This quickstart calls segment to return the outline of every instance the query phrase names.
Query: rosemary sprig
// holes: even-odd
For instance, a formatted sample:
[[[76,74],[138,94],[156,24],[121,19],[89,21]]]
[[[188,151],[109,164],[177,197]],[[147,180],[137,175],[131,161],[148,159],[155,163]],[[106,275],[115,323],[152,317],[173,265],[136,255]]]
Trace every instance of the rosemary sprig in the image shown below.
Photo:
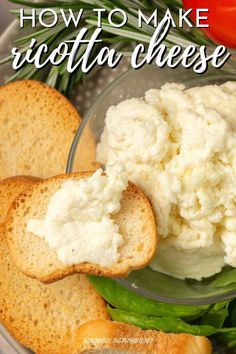
[[[21,5],[30,9],[34,7],[38,11],[45,8],[52,8],[58,13],[59,22],[52,28],[44,28],[40,25],[37,26],[34,32],[28,33],[27,25],[21,37],[15,41],[21,52],[25,52],[32,38],[37,38],[37,44],[36,48],[43,43],[47,43],[50,47],[49,53],[58,46],[61,41],[66,40],[74,40],[81,26],[85,26],[89,28],[88,37],[92,35],[97,26],[97,21],[94,15],[93,8],[105,8],[108,12],[116,8],[124,9],[128,16],[128,21],[126,25],[121,28],[113,28],[104,15],[103,21],[103,29],[104,33],[103,40],[104,45],[112,47],[116,42],[127,52],[131,51],[136,43],[149,43],[151,37],[155,29],[151,26],[145,24],[142,28],[137,28],[137,19],[138,9],[141,9],[147,16],[157,9],[161,17],[167,9],[171,9],[173,15],[177,16],[181,4],[181,0],[94,0],[53,0],[48,1],[40,0],[36,2],[28,0],[8,0],[14,3]],[[55,87],[68,96],[72,87],[83,79],[83,74],[79,68],[76,73],[71,74],[66,71],[66,62],[57,67],[49,65],[45,70],[36,70],[32,65],[28,64],[14,74],[8,81],[27,78],[35,78],[44,81]],[[176,44],[186,47],[189,43],[200,44],[198,45],[210,43],[198,30],[188,32],[180,28],[172,28],[164,43],[169,47]],[[80,24],[80,27],[76,29],[72,26],[66,28],[63,24],[63,20],[60,14],[60,9],[72,9],[76,16],[81,7],[86,11]],[[85,45],[82,44],[77,55],[77,60],[81,57],[85,50]],[[8,56],[0,61],[0,65],[12,61],[12,56]],[[94,57],[101,47],[97,45],[93,52]],[[13,13],[19,17],[19,11],[14,9]],[[123,19],[119,13],[116,17],[118,21]]]

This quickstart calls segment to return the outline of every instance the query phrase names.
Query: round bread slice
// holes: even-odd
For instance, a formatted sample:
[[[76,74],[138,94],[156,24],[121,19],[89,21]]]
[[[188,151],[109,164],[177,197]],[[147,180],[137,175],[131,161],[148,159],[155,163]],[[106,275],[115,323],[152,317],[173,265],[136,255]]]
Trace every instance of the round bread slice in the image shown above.
[[[30,175],[40,177],[48,177],[65,172],[69,151],[76,132],[81,122],[81,118],[79,114],[73,106],[64,96],[54,89],[45,84],[38,81],[30,80],[21,80],[0,87],[0,178],[4,178],[17,175]],[[84,154],[77,159],[74,167],[76,171],[94,170],[94,164],[96,152],[96,148],[95,141],[91,133],[87,130],[87,138],[82,140],[87,143],[83,148]]]
[[[37,280],[30,278],[26,276],[16,268],[9,253],[4,231],[4,225],[0,224],[0,320],[8,330],[20,343],[29,348],[38,354],[71,354],[75,352],[78,347],[78,327],[87,321],[95,319],[108,319],[108,315],[105,302],[96,291],[89,283],[86,276],[77,274],[50,285],[43,284]],[[26,179],[18,178],[12,178],[8,183],[9,188],[8,199],[8,205],[12,202],[13,197],[26,188]],[[34,179],[28,179],[28,187],[34,183]]]
[[[7,239],[10,251],[15,263],[20,270],[29,276],[38,279],[43,282],[48,283],[61,279],[76,272],[88,274],[94,274],[108,276],[126,276],[131,270],[142,268],[148,264],[155,254],[157,243],[157,236],[155,220],[152,208],[144,193],[133,184],[129,183],[128,187],[123,193],[121,201],[121,208],[119,212],[113,216],[124,238],[124,242],[119,249],[120,256],[119,261],[109,268],[103,267],[97,264],[85,263],[76,264],[69,266],[64,264],[58,259],[56,251],[50,248],[45,240],[27,231],[27,224],[28,220],[34,218],[39,219],[44,218],[47,210],[48,203],[53,194],[59,189],[62,183],[69,179],[74,179],[76,180],[90,176],[92,173],[77,173],[49,178],[31,187],[17,198],[12,205],[7,216],[6,227],[6,231]]]

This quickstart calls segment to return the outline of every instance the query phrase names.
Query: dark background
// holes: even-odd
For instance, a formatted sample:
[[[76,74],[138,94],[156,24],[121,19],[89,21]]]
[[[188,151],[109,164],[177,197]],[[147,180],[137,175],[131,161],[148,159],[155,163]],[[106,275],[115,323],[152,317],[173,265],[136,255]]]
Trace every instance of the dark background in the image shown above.
[[[6,0],[0,0],[0,36],[6,28],[8,24],[10,24],[11,21],[14,20],[15,16],[14,15],[9,13],[9,10],[12,9],[16,9],[18,6],[15,4],[11,3]]]

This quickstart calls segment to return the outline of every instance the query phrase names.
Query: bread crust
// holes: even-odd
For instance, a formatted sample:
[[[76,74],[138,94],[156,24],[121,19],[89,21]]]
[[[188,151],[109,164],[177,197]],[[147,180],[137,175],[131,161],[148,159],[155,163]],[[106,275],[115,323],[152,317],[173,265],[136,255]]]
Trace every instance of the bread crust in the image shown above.
[[[26,226],[27,220],[33,216],[37,218],[44,217],[48,201],[52,194],[58,189],[62,182],[68,179],[78,179],[90,176],[93,172],[84,172],[82,173],[75,173],[48,178],[34,186],[30,187],[26,192],[21,194],[13,203],[8,213],[6,221],[6,235],[9,248],[15,263],[20,270],[30,277],[35,278],[45,283],[50,283],[79,272],[79,273],[109,276],[126,276],[131,270],[145,267],[155,255],[157,246],[157,233],[155,219],[152,208],[144,193],[133,184],[129,183],[127,190],[123,192],[121,203],[121,211],[114,216],[115,221],[120,227],[122,233],[122,222],[125,214],[126,219],[137,217],[134,222],[138,224],[140,218],[143,217],[142,227],[147,229],[148,239],[143,240],[144,255],[140,255],[138,260],[123,259],[120,263],[110,268],[106,268],[95,264],[83,263],[70,266],[65,265],[60,262],[55,251],[49,249],[44,240],[26,231]],[[26,260],[30,253],[24,251],[28,245],[32,251],[40,249],[42,253],[37,254],[37,260],[38,266],[32,267],[32,262]],[[43,213],[37,214],[37,207],[42,199],[45,198],[44,192],[47,188],[47,201],[44,200]],[[25,218],[20,221],[20,215],[25,213],[27,209],[32,209]],[[137,216],[134,215],[135,206],[141,210]]]
[[[107,353],[112,354],[117,349],[124,350],[124,353],[137,353],[148,354],[152,353],[161,354],[212,354],[212,347],[210,341],[205,337],[195,336],[188,334],[180,334],[166,333],[154,330],[142,330],[141,328],[128,324],[112,321],[97,321],[85,322],[79,329],[78,341],[79,349],[73,354],[80,354],[95,353],[101,349],[108,350]]]

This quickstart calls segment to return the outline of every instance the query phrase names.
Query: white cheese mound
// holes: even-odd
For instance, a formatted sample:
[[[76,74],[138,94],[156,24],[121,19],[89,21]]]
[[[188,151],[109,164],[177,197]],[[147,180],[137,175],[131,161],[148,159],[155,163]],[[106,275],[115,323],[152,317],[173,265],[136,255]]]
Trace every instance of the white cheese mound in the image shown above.
[[[126,170],[121,164],[114,164],[106,167],[106,175],[104,175],[102,169],[97,170],[91,177],[78,180],[69,180],[62,184],[60,189],[52,196],[49,202],[45,218],[41,220],[35,219],[30,219],[27,224],[27,231],[31,232],[40,237],[44,238],[50,248],[56,251],[59,259],[62,263],[70,265],[86,262],[98,264],[105,267],[110,267],[119,260],[119,247],[123,244],[124,240],[118,226],[110,216],[116,213],[120,210],[120,201],[122,196],[122,192],[127,188],[128,182]]]
[[[236,82],[228,82],[220,86],[215,85],[185,89],[184,85],[174,84],[166,84],[160,89],[152,89],[146,92],[144,98],[135,98],[129,99],[109,108],[105,121],[105,126],[100,142],[97,147],[97,160],[104,164],[120,161],[127,167],[129,179],[142,188],[151,201],[155,211],[160,239],[160,247],[155,260],[152,264],[153,268],[180,278],[188,277],[198,279],[212,275],[220,271],[225,263],[236,268]],[[205,264],[201,268],[199,264]]]

